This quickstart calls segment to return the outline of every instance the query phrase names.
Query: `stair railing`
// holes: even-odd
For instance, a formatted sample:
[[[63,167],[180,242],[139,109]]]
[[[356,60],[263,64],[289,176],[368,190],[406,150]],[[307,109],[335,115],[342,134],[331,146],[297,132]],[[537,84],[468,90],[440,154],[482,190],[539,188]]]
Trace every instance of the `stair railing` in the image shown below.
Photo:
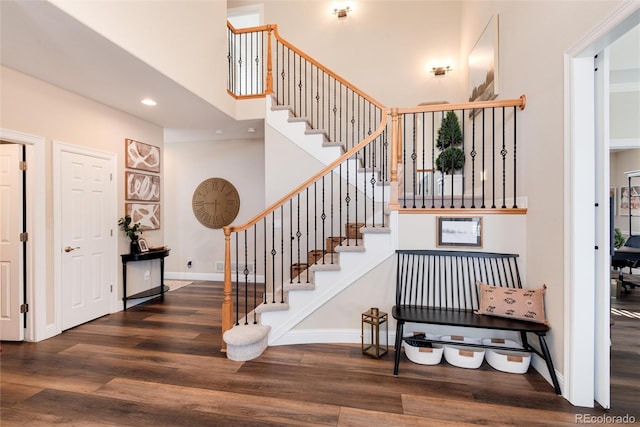
[[[227,45],[228,77],[227,92],[237,99],[247,99],[261,97],[273,93],[271,39],[275,25],[268,25],[237,29],[227,22]]]
[[[225,244],[224,297],[222,311],[222,333],[235,325],[258,323],[258,305],[286,305],[286,288],[310,286],[311,264],[328,269],[337,262],[336,246],[362,246],[361,227],[388,227],[384,208],[389,201],[389,127],[386,108],[369,96],[280,37],[275,24],[238,31],[229,25],[229,93],[238,98],[263,96],[272,93],[277,105],[291,110],[296,120],[307,122],[312,132],[324,134],[328,142],[342,144],[345,153],[245,224],[224,227]],[[259,79],[264,74],[265,85],[243,83],[241,78]],[[277,78],[271,87],[273,65]],[[272,33],[276,38],[275,48],[271,47]],[[258,53],[268,51],[266,60]]]
[[[392,131],[392,147],[391,182],[397,182],[398,202],[391,209],[432,210],[466,210],[460,213],[469,213],[469,209],[483,209],[483,213],[491,213],[491,209],[498,213],[522,213],[527,210],[518,206],[517,165],[518,132],[517,119],[519,110],[524,110],[527,98],[523,95],[516,99],[454,104],[441,104],[404,108],[391,109]]]

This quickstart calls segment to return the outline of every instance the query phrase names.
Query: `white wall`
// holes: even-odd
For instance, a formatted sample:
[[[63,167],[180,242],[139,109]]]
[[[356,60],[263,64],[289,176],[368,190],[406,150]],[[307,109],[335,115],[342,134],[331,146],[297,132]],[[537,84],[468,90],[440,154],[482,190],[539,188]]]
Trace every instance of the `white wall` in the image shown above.
[[[114,43],[139,58],[159,71],[228,114],[233,115],[236,103],[226,94],[227,80],[227,56],[226,1],[221,0],[203,1],[88,1],[53,0],[52,3]]]
[[[447,100],[451,102],[461,99],[464,95],[463,64],[459,63],[460,27],[459,14],[463,3],[450,1],[353,1],[354,12],[340,20],[330,12],[331,1],[263,1],[228,1],[229,8],[259,3],[264,3],[264,24],[277,24],[279,35],[332,70],[378,101],[388,106],[413,106],[425,101]],[[454,71],[445,77],[435,77],[430,71],[433,65],[451,65]]]
[[[213,177],[223,178],[235,185],[240,197],[240,210],[233,224],[242,224],[265,208],[264,171],[264,146],[262,140],[233,140],[218,142],[205,141],[166,143],[165,148],[164,166],[165,174],[165,222],[170,225],[165,232],[165,244],[171,248],[171,254],[166,260],[165,267],[168,277],[191,279],[222,280],[221,274],[215,275],[215,262],[224,260],[224,234],[222,229],[210,229],[200,224],[195,217],[192,210],[192,196],[195,189],[203,180]],[[186,268],[187,259],[192,259],[193,265],[191,269]]]
[[[0,67],[0,83],[2,94],[0,101],[0,127],[44,137],[46,141],[45,173],[46,179],[46,236],[35,236],[46,240],[46,259],[53,260],[53,243],[52,140],[56,140],[79,146],[117,154],[117,183],[124,183],[124,155],[125,139],[129,138],[148,143],[163,148],[162,129],[149,123],[85,98],[5,67]],[[53,265],[48,262],[46,274],[47,302],[46,313],[38,312],[38,316],[46,315],[48,325],[54,321]],[[118,228],[117,223],[118,218],[113,218],[114,233],[119,234],[118,249],[119,253],[129,253],[129,241]],[[117,185],[118,217],[124,216],[124,185]],[[145,232],[145,236],[154,241],[162,241],[166,222],[161,229]],[[118,269],[118,292],[121,297],[122,275]]]

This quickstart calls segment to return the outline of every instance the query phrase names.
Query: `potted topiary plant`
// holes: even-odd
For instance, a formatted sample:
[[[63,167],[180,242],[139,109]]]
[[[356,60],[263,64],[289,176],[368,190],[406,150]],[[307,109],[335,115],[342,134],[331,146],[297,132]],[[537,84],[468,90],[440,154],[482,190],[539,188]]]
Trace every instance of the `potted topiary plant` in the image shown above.
[[[126,215],[118,220],[118,225],[122,228],[125,233],[130,239],[130,249],[131,253],[139,253],[140,251],[138,243],[139,234],[143,234],[140,228],[141,226],[140,222],[132,224],[132,219],[130,215]]]
[[[463,137],[462,132],[457,114],[453,111],[448,111],[441,123],[436,142],[436,147],[441,150],[435,162],[436,170],[440,172],[440,176],[438,179],[439,194],[444,194],[452,192],[447,186],[453,186],[453,191],[454,195],[462,193],[462,185],[461,174],[457,173],[464,167],[465,161],[465,156],[463,150],[459,147],[463,141]],[[445,175],[452,175],[449,179]]]
[[[443,119],[439,130],[436,145],[441,151],[436,160],[436,167],[439,172],[446,174],[452,174],[463,168],[465,161],[464,153],[458,146],[462,143],[463,138],[461,129],[457,115],[453,111],[449,111]]]

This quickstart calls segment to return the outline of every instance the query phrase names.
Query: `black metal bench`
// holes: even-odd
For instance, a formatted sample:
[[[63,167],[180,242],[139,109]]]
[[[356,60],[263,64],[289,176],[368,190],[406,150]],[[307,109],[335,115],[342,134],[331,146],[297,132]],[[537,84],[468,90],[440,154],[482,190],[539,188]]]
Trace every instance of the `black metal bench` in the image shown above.
[[[395,355],[394,376],[398,375],[402,341],[415,346],[431,347],[433,343],[451,344],[451,342],[428,339],[423,336],[403,337],[404,323],[415,323],[466,327],[519,332],[523,348],[515,348],[467,343],[456,343],[456,345],[494,349],[533,352],[545,360],[556,394],[562,394],[545,338],[550,326],[546,324],[474,313],[479,307],[479,296],[476,282],[480,281],[495,286],[514,288],[522,288],[517,262],[518,254],[431,250],[397,250],[397,268],[396,301],[391,313],[397,322],[395,346]],[[527,342],[527,333],[532,333],[538,336],[541,352]]]

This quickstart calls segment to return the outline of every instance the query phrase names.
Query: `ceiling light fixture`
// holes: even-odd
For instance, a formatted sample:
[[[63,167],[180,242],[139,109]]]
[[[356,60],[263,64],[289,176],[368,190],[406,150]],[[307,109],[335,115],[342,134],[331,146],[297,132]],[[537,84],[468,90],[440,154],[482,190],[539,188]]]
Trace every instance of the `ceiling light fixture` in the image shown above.
[[[141,100],[141,103],[148,106],[156,106],[157,104],[157,102],[150,98],[145,98]]]
[[[251,133],[255,133],[256,131],[256,129],[252,127],[250,127],[249,129],[248,127],[248,132]]]

